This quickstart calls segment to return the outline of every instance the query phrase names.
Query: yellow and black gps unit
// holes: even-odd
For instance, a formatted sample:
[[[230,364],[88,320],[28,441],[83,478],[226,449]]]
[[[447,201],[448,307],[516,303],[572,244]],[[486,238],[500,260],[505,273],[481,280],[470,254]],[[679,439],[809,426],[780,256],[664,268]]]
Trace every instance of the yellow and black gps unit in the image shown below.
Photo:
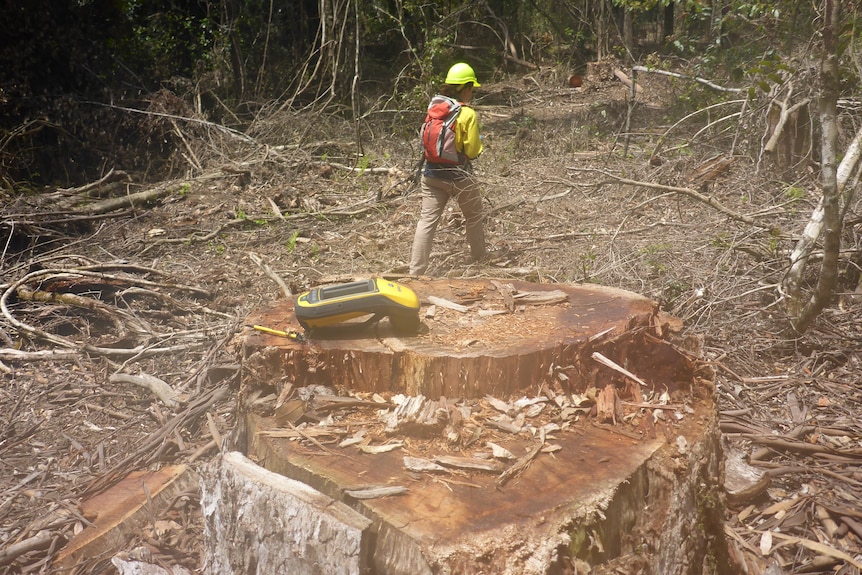
[[[366,316],[369,323],[387,316],[394,329],[401,331],[416,331],[419,327],[419,298],[410,288],[396,282],[379,278],[314,288],[298,296],[295,302],[295,314],[301,326],[307,330],[331,326]]]

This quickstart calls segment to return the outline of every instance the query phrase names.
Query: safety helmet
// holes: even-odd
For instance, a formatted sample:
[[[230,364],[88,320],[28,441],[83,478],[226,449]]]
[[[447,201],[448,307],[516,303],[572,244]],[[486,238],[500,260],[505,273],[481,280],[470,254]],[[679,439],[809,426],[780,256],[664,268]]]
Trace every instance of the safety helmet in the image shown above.
[[[457,85],[462,85],[472,81],[474,87],[480,87],[473,68],[469,65],[463,62],[454,64],[448,71],[445,81],[446,84]]]

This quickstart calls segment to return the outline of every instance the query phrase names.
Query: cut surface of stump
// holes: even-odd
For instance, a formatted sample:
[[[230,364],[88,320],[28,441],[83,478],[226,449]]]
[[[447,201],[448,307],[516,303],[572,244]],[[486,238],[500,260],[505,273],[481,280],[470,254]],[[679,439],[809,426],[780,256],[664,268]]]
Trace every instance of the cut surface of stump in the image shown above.
[[[584,379],[584,375],[572,372],[579,355],[592,344],[590,338],[608,338],[623,332],[631,322],[658,322],[655,302],[628,291],[591,284],[579,285],[541,284],[508,280],[470,279],[399,279],[420,297],[422,326],[415,336],[398,335],[385,319],[371,326],[347,324],[311,332],[307,343],[248,329],[243,338],[244,360],[263,381],[287,377],[297,386],[325,384],[339,385],[356,392],[395,392],[432,397],[481,397],[487,394],[505,395],[536,386],[562,374],[564,378]],[[293,310],[293,299],[253,314],[246,323],[288,332],[302,332]]]
[[[564,565],[589,565],[601,572],[705,573],[703,564],[722,564],[720,536],[711,532],[721,521],[720,452],[712,374],[695,355],[670,340],[671,319],[661,315],[653,302],[630,292],[598,286],[550,285],[498,280],[415,279],[406,284],[420,295],[422,327],[417,335],[397,337],[383,321],[374,328],[312,333],[307,343],[250,331],[243,334],[243,429],[236,446],[267,469],[302,482],[358,511],[372,522],[367,568],[380,575],[492,573],[506,575],[565,572]],[[285,331],[297,329],[289,301],[254,315],[248,322]]]

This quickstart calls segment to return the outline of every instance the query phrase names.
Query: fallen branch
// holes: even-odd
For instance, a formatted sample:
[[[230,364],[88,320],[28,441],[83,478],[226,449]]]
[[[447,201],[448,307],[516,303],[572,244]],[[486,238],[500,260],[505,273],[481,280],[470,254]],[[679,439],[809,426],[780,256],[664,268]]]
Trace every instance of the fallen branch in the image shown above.
[[[713,89],[719,91],[734,93],[739,93],[744,90],[740,88],[729,88],[721,86],[703,78],[695,76],[689,76],[668,71],[655,69],[642,66],[635,66],[631,69],[638,72],[644,72],[668,76],[680,79],[691,80],[695,81]]]
[[[30,552],[48,548],[53,540],[54,536],[50,531],[41,531],[34,536],[22,541],[7,546],[0,550],[0,565],[7,565],[22,555]]]
[[[180,185],[170,186],[170,187],[147,190],[120,197],[112,198],[86,205],[76,210],[78,213],[93,214],[102,214],[116,210],[131,207],[135,207],[146,204],[167,195],[180,190]]]
[[[631,379],[642,386],[648,386],[645,382],[632,373],[598,352],[593,352],[592,357],[594,360],[603,365],[610,368]]]
[[[773,101],[772,104],[778,106],[779,110],[779,117],[769,139],[763,149],[764,153],[774,153],[777,147],[785,127],[794,112],[804,106],[808,105],[811,99],[807,98],[788,107],[788,102],[792,94],[791,90],[787,95],[785,101]]]
[[[862,569],[862,563],[847,553],[828,545],[815,541],[794,536],[786,535],[776,531],[772,531],[772,537],[784,540],[791,544],[797,544],[807,548],[812,551],[838,559],[846,562],[858,569]]]
[[[470,309],[468,307],[461,304],[456,303],[446,299],[435,296],[428,296],[427,299],[430,303],[438,306],[456,311],[463,313],[468,311]]]
[[[836,450],[822,445],[809,443],[804,441],[796,441],[771,437],[755,434],[741,434],[740,437],[743,437],[755,443],[769,447],[776,450],[793,452],[808,455],[828,458],[834,461],[853,463],[862,460],[862,453],[855,450]]]
[[[247,143],[257,144],[252,138],[238,131],[228,127],[208,121],[165,113],[144,110],[107,104],[99,102],[89,102],[92,104],[128,112],[156,117],[178,120],[188,123],[193,123],[213,128],[229,136]]]
[[[311,165],[326,167],[332,167],[358,174],[358,175],[367,174],[377,174],[388,175],[396,177],[404,177],[405,175],[401,170],[395,167],[353,167],[338,163],[332,162],[311,162]]]
[[[249,252],[248,256],[255,264],[263,270],[265,274],[277,284],[281,289],[284,296],[288,298],[293,295],[291,290],[279,275],[278,277],[268,264],[266,264],[258,254],[253,252]]]
[[[43,350],[28,352],[10,348],[0,348],[0,360],[5,361],[42,361],[65,360],[74,359],[80,356],[77,351],[49,350]]]
[[[599,170],[590,168],[568,168],[569,170],[583,172],[597,172],[621,184],[626,185],[637,186],[685,195],[695,199],[713,208],[734,220],[756,227],[767,228],[767,226],[758,223],[752,218],[734,211],[726,207],[712,197],[700,193],[690,188],[671,186],[642,181],[632,180],[611,174],[603,170]]]
[[[107,320],[115,326],[117,339],[122,339],[126,333],[124,321],[131,324],[133,331],[143,335],[153,334],[153,330],[150,326],[146,326],[140,319],[124,311],[106,304],[96,299],[80,296],[72,293],[52,292],[38,290],[32,291],[22,285],[16,292],[17,296],[20,300],[41,303],[49,303],[86,309]]]
[[[44,195],[44,199],[48,200],[61,198],[66,199],[59,204],[65,207],[71,207],[73,201],[80,201],[80,196],[89,197],[93,191],[98,196],[104,196],[116,189],[120,183],[127,183],[131,182],[131,178],[125,171],[118,171],[111,169],[108,173],[98,180],[77,188],[60,189],[53,193]]]
[[[650,158],[657,157],[660,149],[663,144],[666,137],[678,126],[696,116],[703,113],[709,113],[714,109],[728,105],[742,104],[743,108],[744,108],[748,100],[731,100],[733,101],[720,102],[695,111],[685,116],[676,122],[666,130],[658,139],[652,151],[648,157]],[[716,120],[713,124],[721,120]]]
[[[53,280],[79,281],[83,277],[94,277],[102,281],[109,279],[116,280],[116,283],[133,283],[156,287],[179,289],[204,294],[209,293],[196,287],[117,276],[111,276],[93,271],[78,269],[74,270],[52,269],[43,269],[28,274],[5,287],[5,291],[0,296],[0,313],[19,332],[33,339],[45,341],[66,349],[108,357],[116,357],[137,358],[166,353],[174,353],[188,350],[191,344],[185,344],[166,347],[159,347],[155,344],[140,345],[130,349],[102,347],[80,343],[65,337],[53,334],[21,321],[14,317],[9,307],[10,297],[22,290],[27,291],[23,286],[32,281],[46,276]],[[202,343],[208,335],[205,330],[200,332],[200,339]],[[168,339],[177,334],[169,334],[162,337]],[[75,296],[71,299],[79,301],[80,296]],[[139,327],[144,325],[137,321]],[[148,330],[144,329],[145,333],[150,333]],[[94,305],[93,309],[100,307]]]
[[[179,429],[207,412],[214,404],[227,398],[230,392],[228,386],[223,386],[215,389],[190,403],[183,412],[178,414],[166,423],[163,427],[146,438],[143,443],[105,473],[92,481],[80,496],[85,498],[101,492],[113,485],[128,473],[133,467],[146,466],[158,460],[165,441],[169,438]]]
[[[166,382],[156,377],[147,374],[135,375],[118,373],[112,375],[107,379],[112,383],[131,383],[148,389],[162,401],[167,407],[174,407],[178,405],[178,395]]]

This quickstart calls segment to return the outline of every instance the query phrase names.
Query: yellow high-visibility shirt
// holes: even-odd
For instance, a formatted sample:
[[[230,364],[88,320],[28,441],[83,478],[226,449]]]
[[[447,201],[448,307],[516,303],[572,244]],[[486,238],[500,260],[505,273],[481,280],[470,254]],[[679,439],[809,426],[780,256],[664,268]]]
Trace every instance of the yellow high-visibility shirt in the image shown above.
[[[475,159],[482,153],[483,149],[482,143],[480,138],[477,117],[475,111],[466,105],[462,105],[460,113],[457,118],[455,126],[456,138],[456,147],[457,151],[464,154],[471,160]]]

